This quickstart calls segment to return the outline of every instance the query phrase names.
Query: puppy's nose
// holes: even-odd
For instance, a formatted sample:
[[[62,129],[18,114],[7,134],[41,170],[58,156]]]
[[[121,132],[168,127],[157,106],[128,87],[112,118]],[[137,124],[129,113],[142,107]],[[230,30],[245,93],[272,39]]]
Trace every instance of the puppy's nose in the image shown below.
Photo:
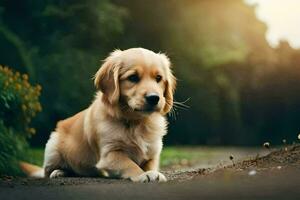
[[[158,104],[159,100],[160,99],[158,94],[156,93],[150,93],[146,95],[145,98],[148,104],[152,106],[154,106]]]

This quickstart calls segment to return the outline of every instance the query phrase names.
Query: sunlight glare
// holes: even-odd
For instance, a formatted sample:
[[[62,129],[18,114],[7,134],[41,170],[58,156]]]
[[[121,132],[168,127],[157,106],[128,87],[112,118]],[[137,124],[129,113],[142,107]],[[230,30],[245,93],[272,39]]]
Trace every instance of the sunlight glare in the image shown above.
[[[246,3],[252,5],[257,5],[256,10],[256,16],[262,21],[267,24],[268,29],[266,34],[266,38],[269,43],[272,47],[276,47],[279,43],[280,40],[287,40],[293,48],[300,48],[300,0],[284,0],[286,1],[280,0],[245,0]]]

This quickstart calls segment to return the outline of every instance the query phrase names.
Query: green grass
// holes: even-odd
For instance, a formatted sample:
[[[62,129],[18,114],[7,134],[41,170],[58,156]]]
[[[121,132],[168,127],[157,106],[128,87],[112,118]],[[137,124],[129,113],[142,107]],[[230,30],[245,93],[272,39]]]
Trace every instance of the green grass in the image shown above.
[[[28,157],[24,160],[26,161],[33,164],[40,166],[44,165],[43,164],[44,150],[43,148],[32,148],[28,150]]]
[[[162,168],[165,168],[177,165],[186,165],[194,162],[199,159],[199,151],[191,149],[192,148],[178,147],[165,147],[162,152],[161,157],[161,162],[160,164]]]
[[[179,147],[173,147],[165,147],[161,155],[161,169],[174,169],[195,168],[207,168],[214,167],[218,165],[225,165],[233,163],[229,158],[231,154],[236,162],[237,160],[254,157],[258,154],[265,154],[266,152],[264,148],[258,147],[233,147],[211,146],[197,146],[189,147],[185,146]]]

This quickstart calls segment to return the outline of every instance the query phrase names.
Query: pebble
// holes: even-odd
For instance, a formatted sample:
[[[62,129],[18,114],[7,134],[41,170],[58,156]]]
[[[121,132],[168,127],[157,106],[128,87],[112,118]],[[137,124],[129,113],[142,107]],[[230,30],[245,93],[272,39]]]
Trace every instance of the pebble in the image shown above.
[[[256,170],[252,170],[248,172],[249,177],[250,176],[252,176],[256,175],[257,171],[256,173]]]

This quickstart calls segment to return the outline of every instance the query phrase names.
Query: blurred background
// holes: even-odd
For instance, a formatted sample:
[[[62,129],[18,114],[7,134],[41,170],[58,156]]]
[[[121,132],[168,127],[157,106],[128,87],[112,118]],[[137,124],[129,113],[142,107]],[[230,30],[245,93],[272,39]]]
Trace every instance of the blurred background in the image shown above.
[[[26,0],[0,0],[0,59],[2,78],[0,77],[1,87],[0,96],[0,124],[3,132],[15,132],[19,135],[26,134],[32,147],[43,147],[58,120],[64,119],[89,106],[95,93],[92,78],[102,61],[114,48],[125,49],[133,47],[142,47],[158,52],[165,52],[171,59],[175,74],[179,80],[175,98],[177,102],[185,102],[189,109],[176,109],[177,116],[169,117],[170,125],[169,132],[164,141],[168,145],[240,145],[244,146],[259,145],[266,141],[279,145],[285,139],[292,144],[299,131],[300,115],[300,2],[296,0],[185,0],[179,1],[141,0],[46,0],[42,1]]]

